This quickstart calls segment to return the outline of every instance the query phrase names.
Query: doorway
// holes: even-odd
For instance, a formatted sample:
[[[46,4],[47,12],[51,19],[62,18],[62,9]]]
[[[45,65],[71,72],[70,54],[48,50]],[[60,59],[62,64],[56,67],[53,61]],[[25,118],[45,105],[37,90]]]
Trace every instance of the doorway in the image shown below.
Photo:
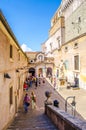
[[[17,113],[17,96],[15,96],[15,113]]]
[[[35,76],[35,69],[34,68],[30,68],[29,71],[29,73],[32,75],[30,76]]]

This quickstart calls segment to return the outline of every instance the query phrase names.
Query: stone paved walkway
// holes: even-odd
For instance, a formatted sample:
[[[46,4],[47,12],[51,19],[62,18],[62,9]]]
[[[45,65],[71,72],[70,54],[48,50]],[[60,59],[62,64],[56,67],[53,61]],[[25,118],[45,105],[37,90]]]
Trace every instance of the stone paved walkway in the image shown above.
[[[37,108],[34,110],[31,109],[31,105],[29,108],[28,113],[24,113],[23,107],[20,108],[18,114],[15,118],[13,122],[9,127],[7,130],[57,130],[57,129],[48,118],[44,113],[44,102],[46,99],[45,95],[45,91],[50,91],[52,92],[51,99],[52,103],[53,101],[53,100],[57,99],[59,101],[59,105],[60,109],[66,110],[65,109],[65,101],[63,97],[55,90],[53,88],[51,85],[51,84],[48,83],[48,81],[46,81],[44,86],[42,83],[40,87],[39,85],[37,89],[35,89],[35,86],[31,87],[28,91],[29,96],[32,90],[35,92],[37,99]],[[79,115],[78,113],[75,115],[81,119],[84,119],[80,116],[82,115]]]
[[[31,106],[29,107],[28,112],[29,113],[25,113],[23,108],[21,104],[21,108],[20,108],[18,113],[11,125],[9,126],[7,130],[58,130],[51,121],[44,113],[44,102],[46,98],[45,95],[45,91],[49,90],[52,91],[52,88],[48,86],[41,84],[42,85],[37,87],[39,88],[35,89],[34,85],[33,87],[31,87],[28,91],[29,96],[32,90],[35,92],[37,99],[37,108],[33,110],[32,110]],[[25,91],[24,93],[26,93]]]
[[[72,89],[74,88],[67,89],[66,87],[62,87],[59,91],[57,89],[57,92],[60,92],[58,93],[64,97],[64,99],[65,99],[70,96],[75,96],[76,105],[76,109],[78,113],[82,115],[82,116],[86,121],[86,90],[79,88],[81,89]],[[67,100],[70,102],[71,102],[71,99]]]
[[[78,116],[81,120],[82,119],[86,120],[86,90],[81,88],[79,89],[72,89],[74,88],[67,89],[67,85],[65,84],[64,86],[60,86],[58,89],[58,84],[56,90],[54,91],[58,91],[57,92],[61,97],[62,95],[62,99],[63,97],[66,101],[67,97],[74,96],[75,96],[75,99],[76,105],[75,109],[78,113],[76,113],[76,118],[78,114],[79,113],[79,116]],[[71,98],[70,97],[67,101],[70,103],[71,103],[73,99]],[[47,79],[51,86],[53,87],[53,86],[48,79]],[[61,107],[63,109],[65,109],[63,104]],[[72,108],[68,107],[68,111]]]

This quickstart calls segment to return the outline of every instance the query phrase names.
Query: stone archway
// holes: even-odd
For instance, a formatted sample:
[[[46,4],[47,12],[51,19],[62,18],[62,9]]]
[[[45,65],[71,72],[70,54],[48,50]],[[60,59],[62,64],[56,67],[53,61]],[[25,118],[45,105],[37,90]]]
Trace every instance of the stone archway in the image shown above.
[[[35,69],[31,67],[31,69],[30,67],[28,72],[32,75],[30,76],[35,76]]]
[[[43,70],[44,69],[40,68],[38,70],[38,76],[41,77],[43,76]]]
[[[53,68],[49,67],[47,69],[47,77],[51,77],[52,75],[52,69]]]

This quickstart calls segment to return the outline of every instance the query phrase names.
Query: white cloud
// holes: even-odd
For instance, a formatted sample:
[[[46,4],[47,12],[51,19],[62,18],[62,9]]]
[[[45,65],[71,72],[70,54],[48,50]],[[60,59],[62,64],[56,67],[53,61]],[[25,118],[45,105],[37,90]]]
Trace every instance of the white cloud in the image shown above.
[[[33,50],[26,45],[27,44],[22,44],[21,47],[24,52],[32,51]]]

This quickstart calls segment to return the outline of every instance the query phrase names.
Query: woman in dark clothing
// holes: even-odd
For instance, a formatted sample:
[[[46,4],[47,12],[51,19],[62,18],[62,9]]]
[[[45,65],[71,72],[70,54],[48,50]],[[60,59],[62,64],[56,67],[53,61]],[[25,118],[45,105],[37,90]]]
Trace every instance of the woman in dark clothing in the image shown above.
[[[38,79],[36,77],[35,84],[36,89],[38,85]]]

